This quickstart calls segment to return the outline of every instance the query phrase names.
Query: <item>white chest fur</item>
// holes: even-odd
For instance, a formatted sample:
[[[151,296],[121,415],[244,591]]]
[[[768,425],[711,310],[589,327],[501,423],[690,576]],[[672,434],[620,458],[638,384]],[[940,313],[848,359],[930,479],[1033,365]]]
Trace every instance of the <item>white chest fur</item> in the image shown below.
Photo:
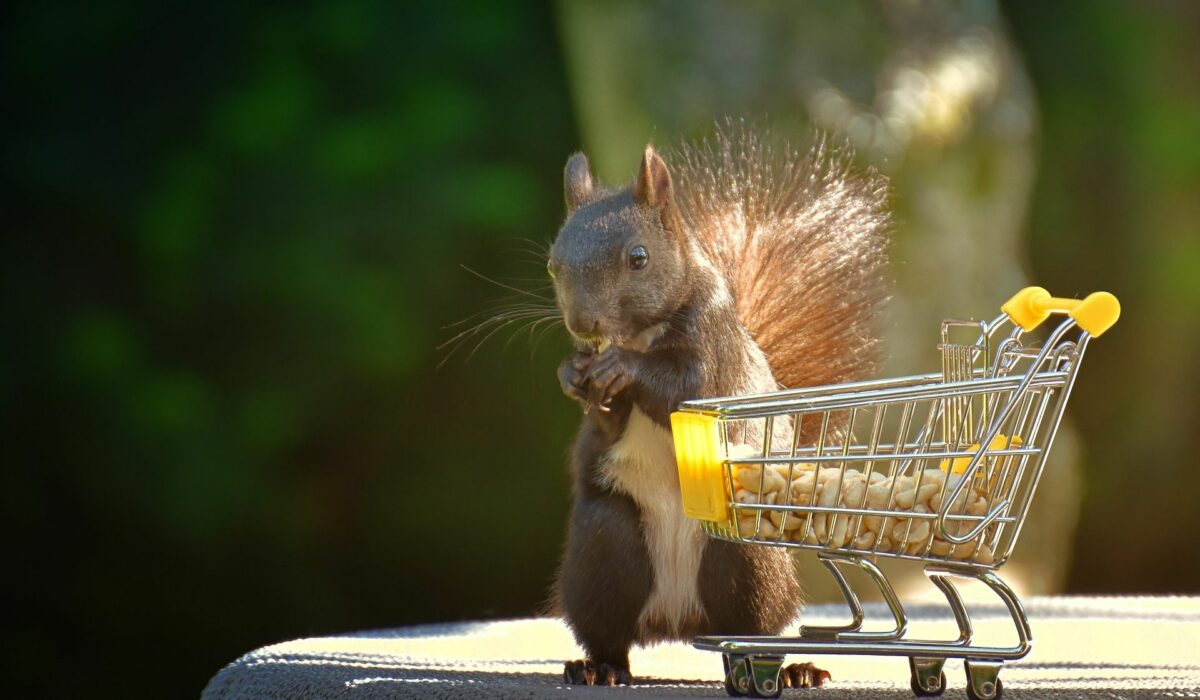
[[[654,621],[652,627],[677,632],[684,623],[699,616],[701,611],[697,580],[704,542],[698,523],[684,516],[671,433],[634,407],[622,436],[607,453],[604,466],[604,475],[614,489],[631,496],[642,512],[644,537],[654,571],[654,587],[639,619],[639,625],[644,631],[648,621]]]

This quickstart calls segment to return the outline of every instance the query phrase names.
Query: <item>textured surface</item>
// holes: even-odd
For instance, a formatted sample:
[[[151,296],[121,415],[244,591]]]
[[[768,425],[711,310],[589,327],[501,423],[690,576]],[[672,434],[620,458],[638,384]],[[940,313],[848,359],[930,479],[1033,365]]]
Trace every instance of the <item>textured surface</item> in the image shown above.
[[[580,654],[564,624],[551,618],[422,626],[285,642],[251,652],[220,671],[204,690],[204,700],[265,698],[544,697],[723,697],[720,656],[678,643],[634,651],[631,667],[640,684],[629,688],[571,688],[560,685],[562,661]],[[1034,598],[1027,606],[1034,632],[1034,649],[1026,659],[1006,665],[1001,675],[1008,697],[1200,697],[1200,598]],[[829,656],[814,660],[832,671],[834,682],[823,690],[786,692],[824,698],[910,697],[907,663],[902,658]],[[978,643],[1008,644],[1012,638],[1007,615],[999,605],[971,605]],[[930,603],[909,606],[912,632],[927,638],[954,636],[946,608]],[[964,698],[965,675],[958,660],[947,662],[948,698]],[[836,606],[814,606],[805,612],[806,623],[837,623],[844,614]],[[868,605],[868,621],[881,618],[883,608]]]

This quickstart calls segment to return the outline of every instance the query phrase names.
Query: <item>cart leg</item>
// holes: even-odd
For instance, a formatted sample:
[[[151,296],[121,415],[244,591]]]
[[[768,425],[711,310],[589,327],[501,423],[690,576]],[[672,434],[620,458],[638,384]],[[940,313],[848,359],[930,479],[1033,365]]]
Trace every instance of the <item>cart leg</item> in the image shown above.
[[[909,657],[909,662],[911,674],[911,688],[913,693],[918,696],[939,696],[944,692],[946,685],[946,679],[943,667],[945,662],[945,658]]]
[[[972,635],[972,627],[965,607],[955,588],[945,576],[953,576],[977,580],[985,585],[997,595],[1005,604],[1013,621],[1018,638],[1018,645],[1005,649],[1003,658],[1011,660],[1021,658],[1028,654],[1032,645],[1032,633],[1027,616],[1019,599],[1009,586],[994,573],[963,566],[930,565],[926,567],[926,572],[932,580],[945,594],[960,628],[960,638],[955,644],[967,648]],[[972,664],[984,663],[984,660],[971,660]]]
[[[959,593],[953,583],[946,575],[932,572],[927,569],[926,574],[931,580],[944,594],[952,610],[960,631],[958,643],[962,645],[968,645],[972,638],[973,630],[967,610]]]
[[[833,574],[854,617],[848,625],[831,627],[801,626],[801,637],[823,640],[844,639],[842,640],[885,641],[900,639],[906,631],[907,621],[903,607],[883,572],[873,563],[856,555],[844,555],[822,552],[818,556],[823,565]],[[862,607],[857,596],[837,566],[846,563],[853,564],[867,574],[876,585],[894,617],[895,625],[891,630],[880,632],[867,632],[861,631],[864,618]]]
[[[1002,694],[1002,685],[998,675],[1003,664],[1001,661],[965,659],[964,664],[967,675],[967,696],[972,700],[998,700]]]
[[[819,560],[831,574],[837,583],[852,614],[852,620],[849,624],[840,626],[801,626],[801,636],[823,639],[836,639],[839,633],[861,630],[864,619],[864,613],[859,600],[856,594],[839,568],[837,563],[855,560],[822,552],[817,555]]]

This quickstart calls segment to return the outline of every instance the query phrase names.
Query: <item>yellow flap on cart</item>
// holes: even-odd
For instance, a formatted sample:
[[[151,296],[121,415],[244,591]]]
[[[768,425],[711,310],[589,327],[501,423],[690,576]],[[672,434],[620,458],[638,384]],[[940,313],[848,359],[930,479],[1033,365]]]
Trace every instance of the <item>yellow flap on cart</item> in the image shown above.
[[[687,412],[676,412],[670,415],[684,512],[689,517],[719,523],[728,523],[730,519],[728,499],[723,470],[724,456],[721,451],[717,420],[713,416]]]
[[[953,459],[953,466],[950,459],[942,459],[939,464],[940,471],[956,474],[962,474],[970,464],[972,457],[959,457]],[[1002,434],[998,434],[989,445],[989,451],[995,451],[1008,449],[1010,442],[1008,437]],[[1014,435],[1011,440],[1011,447],[1018,448],[1023,444],[1022,438]],[[980,449],[980,443],[974,443],[969,448],[972,452]]]

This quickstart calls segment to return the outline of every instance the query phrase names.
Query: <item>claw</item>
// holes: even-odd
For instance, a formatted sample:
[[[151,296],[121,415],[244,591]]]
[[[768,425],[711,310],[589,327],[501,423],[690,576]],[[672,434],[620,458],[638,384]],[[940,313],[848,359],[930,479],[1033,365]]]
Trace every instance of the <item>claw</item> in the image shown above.
[[[601,685],[610,686],[631,684],[632,678],[628,669],[605,663],[596,664],[589,660],[566,661],[564,665],[563,678],[564,682],[569,685],[586,685],[590,686]]]
[[[563,392],[570,398],[584,403],[588,402],[589,398],[584,388],[587,382],[585,370],[591,363],[591,356],[576,355],[565,359],[558,369],[558,376]]]
[[[809,688],[822,687],[826,681],[831,680],[831,674],[827,671],[819,668],[810,662],[799,664],[790,664],[783,668],[779,678],[783,688]]]

